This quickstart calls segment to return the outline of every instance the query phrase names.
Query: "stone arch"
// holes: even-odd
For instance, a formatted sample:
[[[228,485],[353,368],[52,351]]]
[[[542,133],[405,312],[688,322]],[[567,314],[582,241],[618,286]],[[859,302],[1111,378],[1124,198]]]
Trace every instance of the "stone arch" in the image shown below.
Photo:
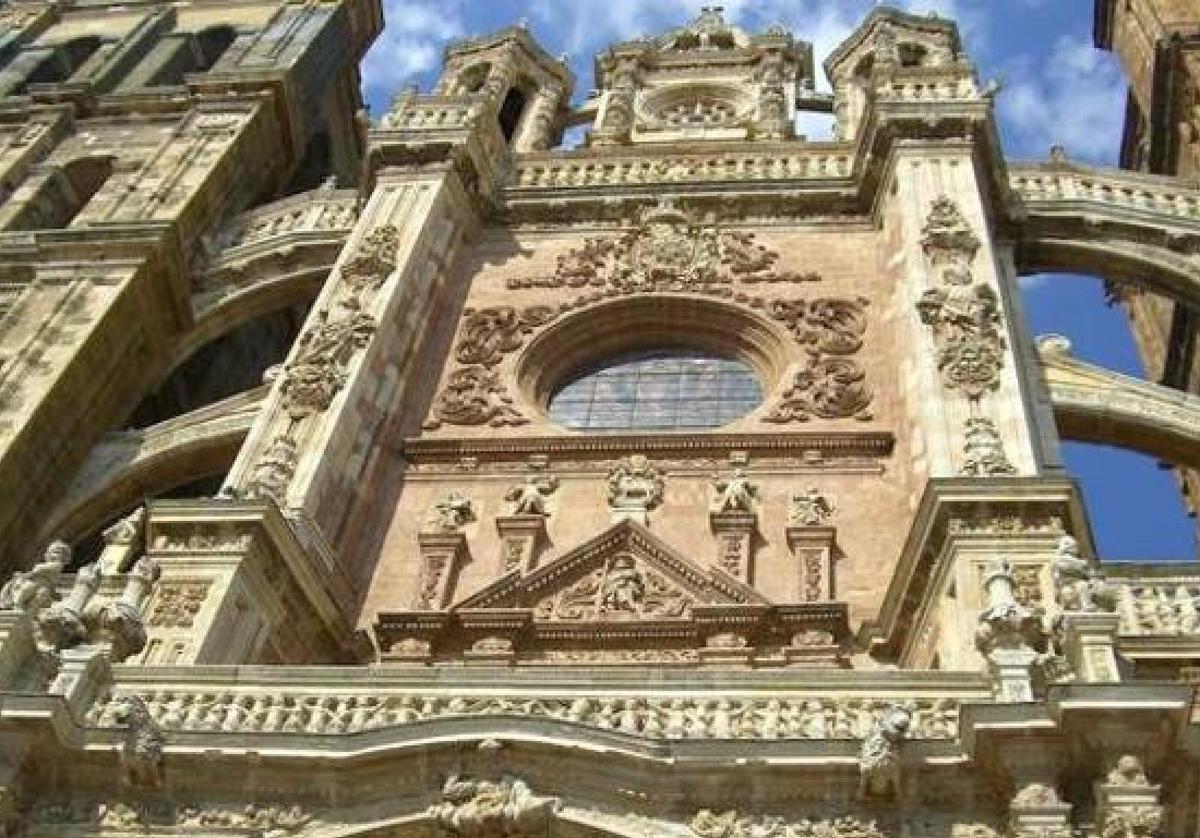
[[[47,517],[42,536],[75,540],[146,498],[155,496],[203,477],[227,473],[259,411],[268,389],[264,386],[141,430],[112,432],[102,437],[78,472],[54,513]]]
[[[1135,284],[1200,307],[1200,270],[1192,254],[1200,250],[1200,191],[1171,179],[1107,169],[1052,162],[1014,165],[1009,169],[1009,182],[1018,201],[1013,230],[1016,265],[1021,273],[1052,271],[1082,273]]]
[[[1069,342],[1060,336],[1044,336],[1037,341],[1044,377],[1061,435],[1072,440],[1097,443],[1142,452],[1179,465],[1200,468],[1200,397],[1107,370],[1071,356]]]

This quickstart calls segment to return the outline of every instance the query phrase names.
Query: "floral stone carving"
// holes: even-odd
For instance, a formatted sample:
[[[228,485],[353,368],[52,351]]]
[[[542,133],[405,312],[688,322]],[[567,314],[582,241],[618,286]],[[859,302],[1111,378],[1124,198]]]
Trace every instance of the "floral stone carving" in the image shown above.
[[[643,211],[638,223],[629,231],[614,238],[592,238],[560,257],[553,275],[530,278],[509,278],[506,285],[512,289],[547,287],[605,287],[627,292],[642,291],[702,291],[739,282],[809,282],[821,280],[818,274],[782,271],[777,268],[779,253],[755,242],[753,233],[725,231],[692,221],[686,212],[665,201]]]
[[[443,423],[454,425],[488,425],[492,427],[518,426],[529,422],[512,404],[512,399],[506,394],[497,374],[486,367],[473,366],[458,369],[453,372],[433,405],[433,417],[424,424],[425,429],[436,429]]]
[[[554,310],[545,306],[536,306],[518,310],[510,305],[476,310],[468,308],[455,351],[456,360],[465,365],[479,365],[491,367],[500,362],[506,354],[520,348],[526,335],[535,327],[549,323],[555,316]]]
[[[974,282],[971,265],[980,243],[956,205],[944,196],[934,202],[923,232],[922,245],[937,275],[937,286],[926,291],[917,305],[921,321],[932,328],[937,348],[937,362],[946,388],[962,391],[971,401],[977,401],[984,393],[998,388],[1004,360],[1005,343],[1001,331],[1002,323],[998,295],[989,285]]]
[[[820,419],[853,418],[864,420],[872,418],[870,410],[873,394],[858,363],[849,357],[861,349],[866,328],[865,299],[818,298],[813,300],[776,301],[771,308],[772,316],[783,323],[808,353],[807,363],[796,375],[780,401],[763,419],[768,422],[783,423]]]
[[[442,801],[430,807],[427,813],[444,834],[464,838],[516,838],[548,834],[550,821],[561,808],[561,800],[556,797],[540,797],[533,794],[525,782],[517,778],[505,777],[498,782],[468,780],[452,775],[442,787]]]
[[[981,477],[1014,475],[1017,471],[1007,458],[1000,435],[993,421],[982,416],[965,419],[965,440],[963,448],[964,460],[960,471],[962,475]]]

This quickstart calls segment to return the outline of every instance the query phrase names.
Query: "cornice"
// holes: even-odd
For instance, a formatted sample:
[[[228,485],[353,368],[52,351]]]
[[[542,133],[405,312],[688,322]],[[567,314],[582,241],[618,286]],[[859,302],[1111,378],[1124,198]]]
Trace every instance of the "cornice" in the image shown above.
[[[743,450],[752,455],[791,453],[799,456],[815,451],[826,457],[867,457],[882,458],[890,455],[895,441],[891,432],[800,432],[784,434],[775,432],[758,434],[705,434],[700,436],[687,434],[629,434],[459,439],[410,438],[403,443],[403,455],[412,462],[454,461],[463,457],[521,458],[536,454],[549,454],[557,456],[614,457],[635,450],[651,456],[683,456],[720,455],[730,450]]]

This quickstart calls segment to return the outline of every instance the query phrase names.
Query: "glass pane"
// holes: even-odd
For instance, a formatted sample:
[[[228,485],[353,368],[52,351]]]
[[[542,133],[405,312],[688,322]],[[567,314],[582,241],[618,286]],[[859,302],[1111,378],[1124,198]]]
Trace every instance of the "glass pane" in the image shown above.
[[[569,428],[584,430],[663,430],[711,428],[736,420],[755,409],[762,400],[761,386],[753,370],[741,361],[710,356],[701,353],[664,350],[621,357],[588,370],[563,386],[551,399],[550,414],[555,421]]]

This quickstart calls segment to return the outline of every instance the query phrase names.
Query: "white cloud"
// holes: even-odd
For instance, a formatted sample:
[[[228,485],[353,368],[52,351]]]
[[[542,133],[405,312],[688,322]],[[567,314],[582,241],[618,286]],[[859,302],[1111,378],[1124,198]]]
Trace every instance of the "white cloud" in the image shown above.
[[[447,0],[437,3],[414,0],[387,0],[384,10],[385,26],[381,35],[366,55],[362,65],[363,83],[369,98],[393,94],[420,74],[439,66],[445,41],[463,36],[465,32],[459,0]]]
[[[1001,127],[1011,152],[1018,156],[1046,157],[1051,144],[1063,144],[1070,157],[1096,162],[1112,163],[1117,152],[1124,118],[1125,81],[1113,57],[1096,49],[1083,37],[1064,36],[1057,41],[1052,52],[1039,67],[1026,57],[1013,58],[1002,70],[1009,80],[1000,96],[998,107]]]

